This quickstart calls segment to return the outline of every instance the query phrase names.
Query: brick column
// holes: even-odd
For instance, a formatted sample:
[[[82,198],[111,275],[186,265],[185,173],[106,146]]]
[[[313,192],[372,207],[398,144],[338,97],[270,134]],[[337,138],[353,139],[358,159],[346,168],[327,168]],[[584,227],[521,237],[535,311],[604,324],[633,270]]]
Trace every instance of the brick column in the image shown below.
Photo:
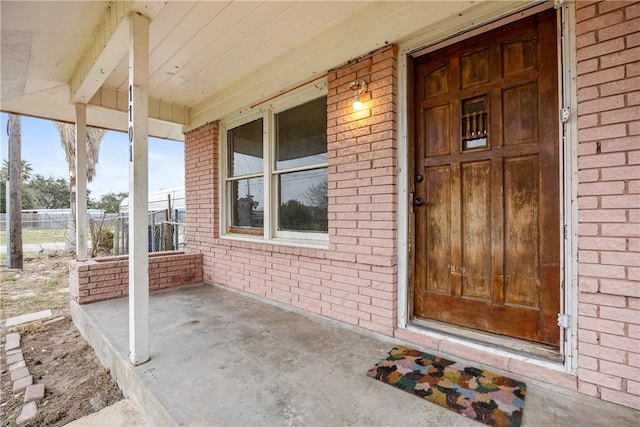
[[[211,273],[213,266],[212,252],[214,244],[214,240],[219,234],[219,204],[217,200],[218,194],[218,146],[219,130],[218,121],[203,126],[190,132],[185,135],[185,196],[186,228],[185,233],[187,250],[201,252],[203,255],[204,281],[212,281]]]
[[[356,260],[395,256],[397,246],[396,231],[397,191],[396,166],[397,162],[396,143],[396,65],[395,48],[389,47],[357,63],[330,73],[328,77],[328,142],[329,168],[329,222],[330,250],[356,254]],[[352,109],[353,91],[349,89],[349,83],[356,80],[364,80],[368,85],[367,93],[361,96],[365,109],[357,113]]]
[[[359,319],[359,325],[388,334],[394,329],[397,316],[397,159],[396,123],[397,117],[396,46],[388,46],[328,74],[328,119],[327,128],[329,167],[328,175],[329,227],[329,249],[327,257],[342,256],[343,260],[356,264],[371,265],[371,272],[360,271],[358,275],[364,285],[359,288],[359,294],[372,298],[372,302],[358,303],[358,309],[371,314],[371,319]],[[357,80],[363,80],[368,84],[367,92],[360,97],[365,107],[360,111],[354,111],[352,104],[354,94],[348,84]]]

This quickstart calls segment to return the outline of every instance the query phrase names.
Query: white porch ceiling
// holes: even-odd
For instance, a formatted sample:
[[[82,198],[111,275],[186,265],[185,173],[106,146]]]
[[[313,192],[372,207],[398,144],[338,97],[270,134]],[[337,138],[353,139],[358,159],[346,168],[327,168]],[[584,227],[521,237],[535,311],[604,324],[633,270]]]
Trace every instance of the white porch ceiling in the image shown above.
[[[183,130],[195,127],[324,74],[327,70],[384,45],[400,41],[417,32],[431,32],[435,35],[462,29],[484,17],[495,15],[500,10],[512,9],[523,2],[428,1],[409,2],[338,1],[126,1],[1,1],[0,5],[1,51],[1,111],[71,122],[75,120],[73,104],[79,78],[86,84],[81,88],[93,96],[88,109],[88,125],[125,131],[127,124],[128,57],[127,52],[128,19],[121,21],[112,11],[119,7],[127,16],[132,10],[150,18],[149,89],[152,136],[181,140]]]

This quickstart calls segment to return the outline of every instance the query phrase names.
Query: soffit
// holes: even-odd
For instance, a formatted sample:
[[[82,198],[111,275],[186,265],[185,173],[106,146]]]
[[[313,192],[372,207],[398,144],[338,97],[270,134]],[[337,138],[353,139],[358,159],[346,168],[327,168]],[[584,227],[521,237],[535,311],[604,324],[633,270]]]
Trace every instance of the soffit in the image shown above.
[[[149,96],[168,105],[182,106],[191,111],[192,121],[188,128],[213,120],[234,109],[272,95],[323,74],[329,69],[376,48],[401,40],[410,34],[474,8],[477,2],[458,2],[283,1],[133,1],[126,5],[149,18]],[[71,102],[69,83],[83,56],[93,44],[93,35],[111,4],[106,1],[47,1],[41,2],[1,1],[0,5],[2,48],[2,111],[66,121],[74,121],[74,109]],[[88,124],[124,131],[127,127],[126,114],[116,109],[99,108],[89,105]],[[99,70],[108,74],[101,87],[110,93],[126,94],[128,83],[128,59],[126,54],[109,70]],[[170,120],[150,120],[150,133],[157,137],[182,139],[183,126]]]

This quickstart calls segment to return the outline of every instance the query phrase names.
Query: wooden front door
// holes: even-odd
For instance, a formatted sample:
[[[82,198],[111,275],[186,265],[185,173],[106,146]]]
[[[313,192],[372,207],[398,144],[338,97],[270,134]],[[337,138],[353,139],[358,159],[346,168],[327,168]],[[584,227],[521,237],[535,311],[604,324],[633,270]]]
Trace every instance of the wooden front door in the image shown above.
[[[413,63],[414,147],[413,219],[414,231],[413,316],[552,345],[560,345],[557,318],[560,308],[560,263],[561,243],[560,214],[559,123],[557,47],[555,11],[550,10],[416,58]]]

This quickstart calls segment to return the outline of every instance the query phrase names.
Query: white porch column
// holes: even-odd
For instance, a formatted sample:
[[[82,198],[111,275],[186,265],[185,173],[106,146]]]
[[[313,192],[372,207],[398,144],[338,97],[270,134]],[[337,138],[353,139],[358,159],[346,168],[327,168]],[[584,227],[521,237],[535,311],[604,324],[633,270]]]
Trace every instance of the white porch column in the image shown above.
[[[86,121],[86,104],[77,103],[75,106],[76,115],[75,160],[75,171],[76,201],[75,205],[76,233],[76,257],[77,261],[87,261],[87,229],[88,225],[87,210],[87,144]]]
[[[136,366],[149,360],[149,301],[148,258],[148,83],[149,19],[135,12],[130,15],[129,83],[129,132],[130,154],[129,191],[129,332],[130,362]]]

